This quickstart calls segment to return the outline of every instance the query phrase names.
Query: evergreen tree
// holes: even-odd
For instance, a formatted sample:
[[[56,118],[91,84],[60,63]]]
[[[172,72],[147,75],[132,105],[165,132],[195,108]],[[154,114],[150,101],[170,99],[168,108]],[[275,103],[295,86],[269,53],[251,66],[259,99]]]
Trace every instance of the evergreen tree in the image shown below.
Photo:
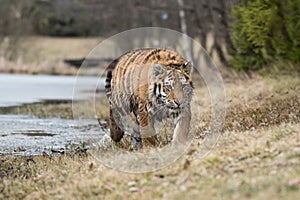
[[[299,30],[300,26],[300,0],[288,0],[284,1],[278,0],[246,0],[234,7],[232,15],[234,20],[231,26],[231,37],[234,48],[232,55],[231,63],[238,69],[249,70],[257,70],[261,68],[265,65],[271,64],[275,61],[289,61],[296,63],[300,61],[300,34]]]

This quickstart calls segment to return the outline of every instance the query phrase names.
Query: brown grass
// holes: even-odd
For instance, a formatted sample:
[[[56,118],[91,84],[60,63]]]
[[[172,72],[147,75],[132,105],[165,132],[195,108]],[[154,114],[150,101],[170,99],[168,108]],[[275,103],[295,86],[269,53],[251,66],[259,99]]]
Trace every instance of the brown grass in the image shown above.
[[[186,154],[173,164],[159,171],[140,174],[133,174],[123,173],[106,167],[90,155],[81,156],[75,155],[68,155],[53,157],[46,155],[35,157],[11,157],[7,156],[0,159],[0,199],[17,199],[21,198],[30,199],[297,199],[300,195],[300,120],[300,78],[290,76],[284,76],[276,78],[263,78],[257,77],[243,81],[237,80],[225,83],[227,114],[224,128],[216,146],[210,154],[203,159],[200,159],[202,139],[194,139],[193,143]],[[209,98],[205,96],[206,92],[198,92],[204,95],[200,102],[204,112],[201,120],[209,122]],[[199,133],[205,129],[205,124],[199,128]],[[101,115],[105,117],[105,112]]]
[[[94,47],[104,39],[99,37],[91,38],[65,38],[53,37],[31,36],[19,38],[19,42],[15,46],[10,48],[15,48],[15,54],[12,61],[10,61],[1,56],[1,51],[0,54],[0,72],[5,73],[15,73],[38,74],[60,74],[73,75],[77,74],[77,69],[68,65],[62,62],[65,59],[78,59],[85,58]],[[5,44],[0,44],[0,48],[5,52]],[[91,72],[87,71],[86,74],[95,74],[95,72]]]

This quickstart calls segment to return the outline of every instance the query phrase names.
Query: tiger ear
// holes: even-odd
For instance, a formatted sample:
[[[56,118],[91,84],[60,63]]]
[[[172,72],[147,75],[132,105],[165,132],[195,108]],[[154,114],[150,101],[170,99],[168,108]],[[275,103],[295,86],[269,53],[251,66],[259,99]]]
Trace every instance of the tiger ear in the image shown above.
[[[192,72],[193,67],[191,61],[187,61],[189,62],[184,63],[183,67],[184,67],[183,69],[189,76]]]
[[[160,64],[153,64],[152,67],[152,73],[155,77],[156,76],[163,73],[163,66]]]

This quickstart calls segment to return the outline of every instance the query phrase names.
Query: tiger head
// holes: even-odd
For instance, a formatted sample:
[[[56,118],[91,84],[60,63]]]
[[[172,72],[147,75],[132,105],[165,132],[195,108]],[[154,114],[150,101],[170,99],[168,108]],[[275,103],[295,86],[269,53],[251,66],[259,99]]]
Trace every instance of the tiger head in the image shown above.
[[[169,66],[158,64],[154,64],[152,67],[152,79],[153,81],[151,85],[150,90],[152,90],[152,97],[159,105],[164,107],[168,109],[172,115],[178,115],[181,109],[185,108],[190,102],[192,97],[193,89],[191,75],[192,66],[190,62],[185,63],[179,66]]]

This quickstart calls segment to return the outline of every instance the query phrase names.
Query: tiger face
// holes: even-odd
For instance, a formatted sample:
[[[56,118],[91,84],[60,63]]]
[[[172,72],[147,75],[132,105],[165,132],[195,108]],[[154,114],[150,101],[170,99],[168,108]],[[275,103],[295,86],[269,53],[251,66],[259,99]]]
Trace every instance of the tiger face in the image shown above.
[[[159,106],[165,109],[167,115],[173,117],[173,118],[177,117],[181,110],[185,108],[190,102],[192,97],[193,89],[191,80],[190,75],[190,67],[190,63],[186,63],[185,70],[177,69],[173,67],[158,65],[153,66],[153,75],[157,77],[157,82],[154,83],[153,90],[153,95],[158,105]]]

